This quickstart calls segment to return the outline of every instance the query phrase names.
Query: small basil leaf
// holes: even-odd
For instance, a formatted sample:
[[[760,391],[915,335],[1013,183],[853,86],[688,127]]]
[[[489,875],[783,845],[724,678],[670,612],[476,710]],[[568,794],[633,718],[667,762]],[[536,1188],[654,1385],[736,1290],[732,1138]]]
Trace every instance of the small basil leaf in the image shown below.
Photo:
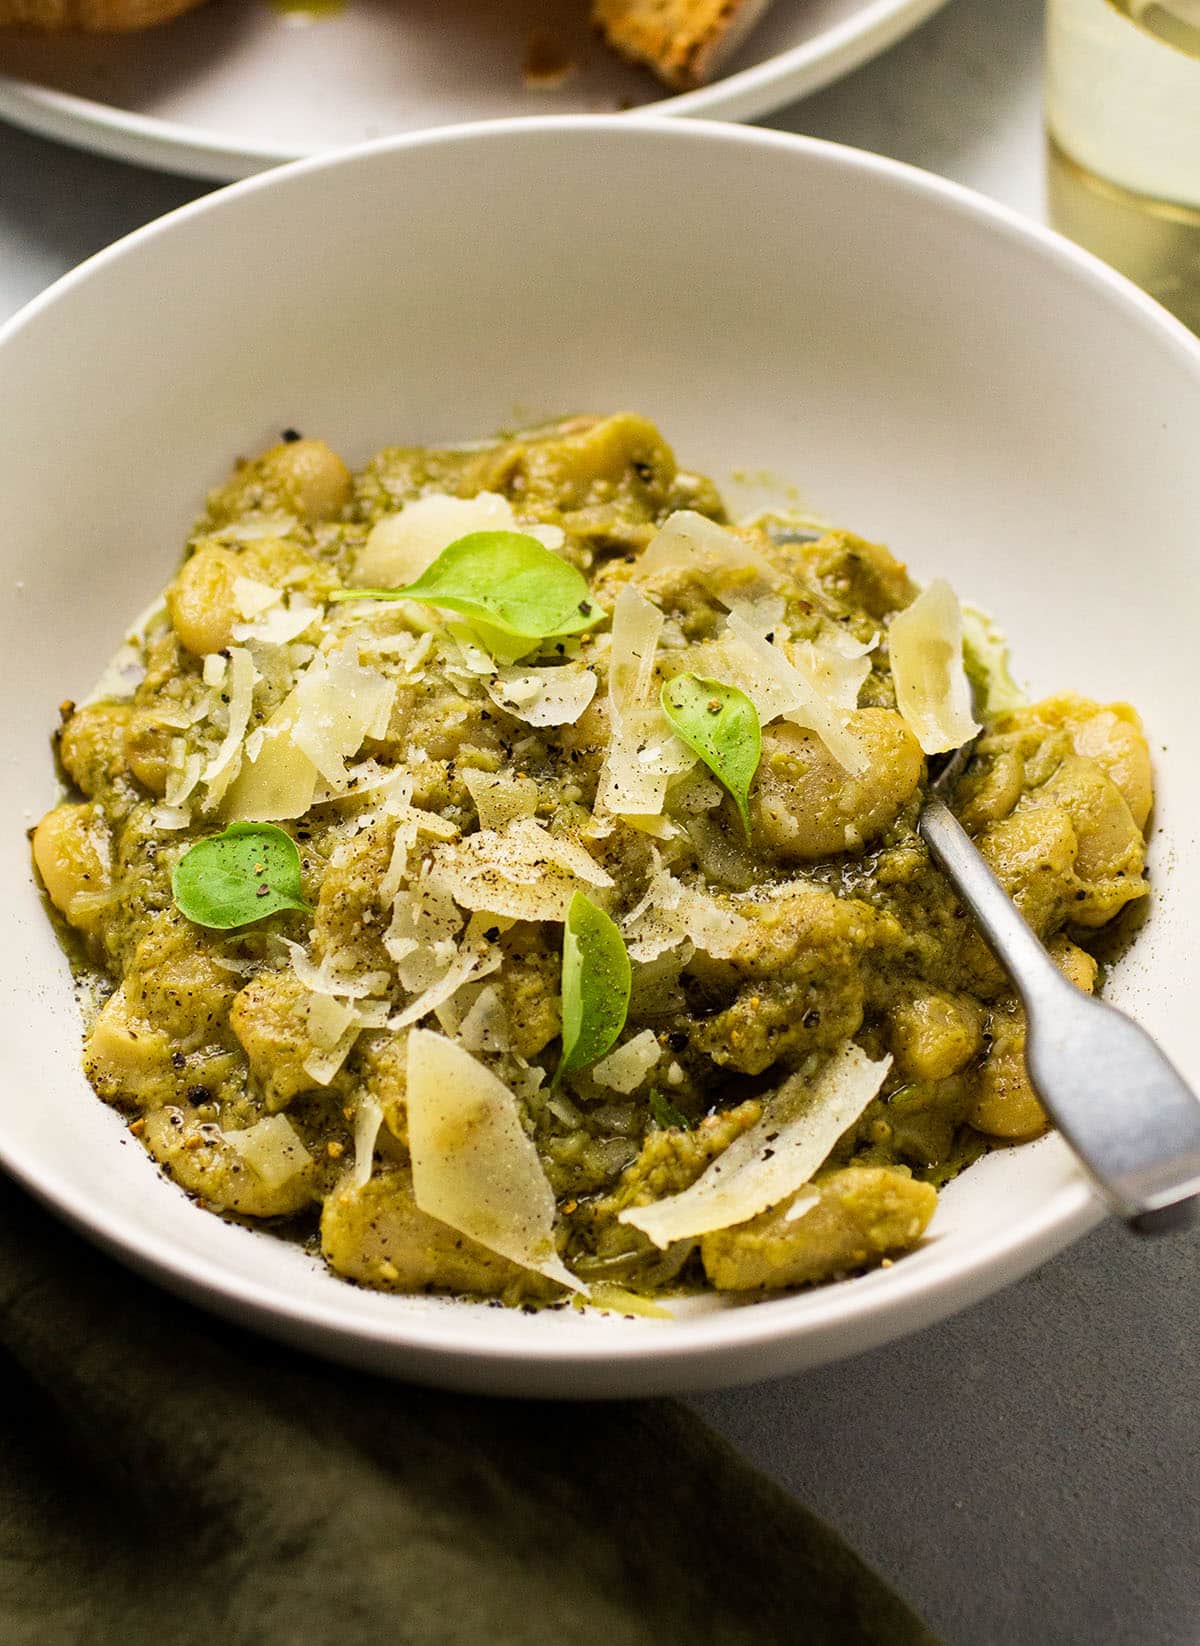
[[[447,546],[415,582],[397,590],[339,590],[332,598],[411,599],[455,612],[509,636],[531,640],[580,633],[594,626],[605,615],[593,600],[583,574],[528,534],[500,530],[470,533]]]
[[[675,733],[699,756],[734,798],[748,839],[751,831],[748,808],[749,790],[761,759],[761,728],[755,705],[738,687],[683,672],[665,683],[660,695],[663,710]]]
[[[177,907],[191,922],[210,929],[227,930],[258,921],[285,908],[311,912],[302,897],[301,867],[298,849],[290,836],[274,825],[245,822],[232,824],[220,834],[197,842],[180,858],[172,873],[172,891]]]
[[[556,1086],[565,1074],[587,1067],[601,1058],[613,1046],[625,1024],[631,987],[630,961],[620,931],[610,917],[581,892],[576,892],[569,907],[565,924],[562,963],[562,1055],[552,1083]]]
[[[656,1128],[663,1130],[675,1129],[690,1130],[691,1125],[686,1116],[657,1088],[652,1088],[649,1094],[649,1104],[653,1121]]]

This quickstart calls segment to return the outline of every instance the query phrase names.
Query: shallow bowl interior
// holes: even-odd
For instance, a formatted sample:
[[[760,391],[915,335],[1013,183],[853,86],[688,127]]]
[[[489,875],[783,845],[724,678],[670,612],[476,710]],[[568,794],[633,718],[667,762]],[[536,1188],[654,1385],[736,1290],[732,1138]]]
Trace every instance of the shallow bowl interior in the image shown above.
[[[949,1188],[925,1246],[888,1272],[751,1306],[694,1306],[670,1324],[555,1312],[532,1317],[457,1303],[377,1297],[334,1280],[297,1250],[200,1213],[162,1179],[82,1081],[70,978],[31,884],[24,831],[54,796],[48,741],[59,699],[86,692],[126,622],[166,581],[204,487],[286,425],[324,436],[354,462],[386,442],[465,437],[546,413],[631,407],[657,418],[687,463],[712,471],[747,508],[790,481],[813,511],[888,542],[922,574],[942,574],[1001,620],[1015,642],[1018,672],[1039,692],[1065,687],[1134,701],[1145,714],[1159,763],[1152,914],[1133,953],[1116,968],[1111,993],[1147,1022],[1193,1079],[1200,1076],[1186,936],[1200,890],[1190,653],[1200,616],[1193,543],[1200,506],[1200,349],[1147,302],[1077,253],[951,187],[878,159],[762,131],[585,120],[525,123],[437,133],[270,175],[189,208],[85,265],[0,334],[0,580],[9,685],[0,821],[0,875],[10,920],[1,965],[9,1013],[0,1078],[0,1160],[92,1236],[180,1290],[304,1345],[384,1370],[481,1390],[559,1395],[647,1392],[770,1375],[845,1355],[927,1322],[1013,1279],[1089,1225],[1098,1208],[1058,1140],[990,1157]]]

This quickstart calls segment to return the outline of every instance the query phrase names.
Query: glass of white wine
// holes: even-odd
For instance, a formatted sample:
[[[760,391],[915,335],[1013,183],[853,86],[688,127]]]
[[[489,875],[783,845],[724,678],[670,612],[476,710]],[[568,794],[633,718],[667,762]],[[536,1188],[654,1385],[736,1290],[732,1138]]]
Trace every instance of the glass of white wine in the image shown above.
[[[1047,0],[1046,113],[1049,143],[1049,205],[1054,225],[1133,279],[1192,328],[1200,333],[1200,0]]]

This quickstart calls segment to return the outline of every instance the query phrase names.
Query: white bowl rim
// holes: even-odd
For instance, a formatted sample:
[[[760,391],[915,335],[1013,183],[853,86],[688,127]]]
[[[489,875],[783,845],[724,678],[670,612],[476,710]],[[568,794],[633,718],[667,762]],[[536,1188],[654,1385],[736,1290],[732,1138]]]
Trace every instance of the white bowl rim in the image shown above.
[[[336,1304],[285,1297],[272,1287],[153,1237],[134,1214],[103,1213],[59,1174],[0,1137],[0,1165],[82,1234],[174,1292],[338,1359],[359,1360],[363,1349],[376,1370],[386,1370],[388,1348],[404,1357],[396,1371],[462,1387],[512,1387],[526,1370],[537,1394],[572,1394],[543,1380],[550,1372],[614,1370],[603,1392],[621,1395],[642,1388],[682,1388],[753,1379],[746,1354],[759,1349],[774,1372],[787,1369],[784,1345],[841,1327],[850,1353],[888,1341],[945,1315],[1020,1277],[1096,1225],[1104,1210],[1082,1171],[1066,1180],[1036,1213],[959,1253],[930,1251],[921,1269],[891,1268],[886,1288],[861,1287],[852,1280],[807,1294],[804,1321],[790,1320],[787,1296],[677,1320],[670,1331],[559,1342],[550,1334],[533,1334],[521,1348],[486,1339],[467,1310],[440,1309],[431,1317],[397,1313],[394,1321],[344,1320]],[[142,244],[170,231],[175,222],[222,210],[225,199],[285,185],[309,172],[354,166],[379,155],[443,145],[502,141],[510,134],[588,132],[634,141],[653,131],[655,141],[698,145],[717,143],[791,151],[824,165],[885,177],[907,192],[940,199],[959,214],[1074,270],[1078,277],[1136,315],[1141,328],[1181,351],[1200,384],[1200,340],[1124,277],[1056,233],[967,188],[898,161],[818,139],[718,122],[574,115],[508,119],[406,134],[301,161],[240,181],[184,205],[107,247],[55,282],[0,328],[0,348],[99,268],[136,254]],[[657,1381],[636,1375],[650,1362],[662,1369]]]

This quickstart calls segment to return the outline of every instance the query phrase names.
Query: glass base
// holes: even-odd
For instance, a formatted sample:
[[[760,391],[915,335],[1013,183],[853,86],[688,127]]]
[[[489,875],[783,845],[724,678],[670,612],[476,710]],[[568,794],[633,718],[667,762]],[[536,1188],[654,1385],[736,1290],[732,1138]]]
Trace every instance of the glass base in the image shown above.
[[[1091,172],[1066,153],[1051,136],[1048,140],[1048,199],[1051,219],[1055,227],[1134,281],[1200,335],[1200,210],[1129,191]]]

